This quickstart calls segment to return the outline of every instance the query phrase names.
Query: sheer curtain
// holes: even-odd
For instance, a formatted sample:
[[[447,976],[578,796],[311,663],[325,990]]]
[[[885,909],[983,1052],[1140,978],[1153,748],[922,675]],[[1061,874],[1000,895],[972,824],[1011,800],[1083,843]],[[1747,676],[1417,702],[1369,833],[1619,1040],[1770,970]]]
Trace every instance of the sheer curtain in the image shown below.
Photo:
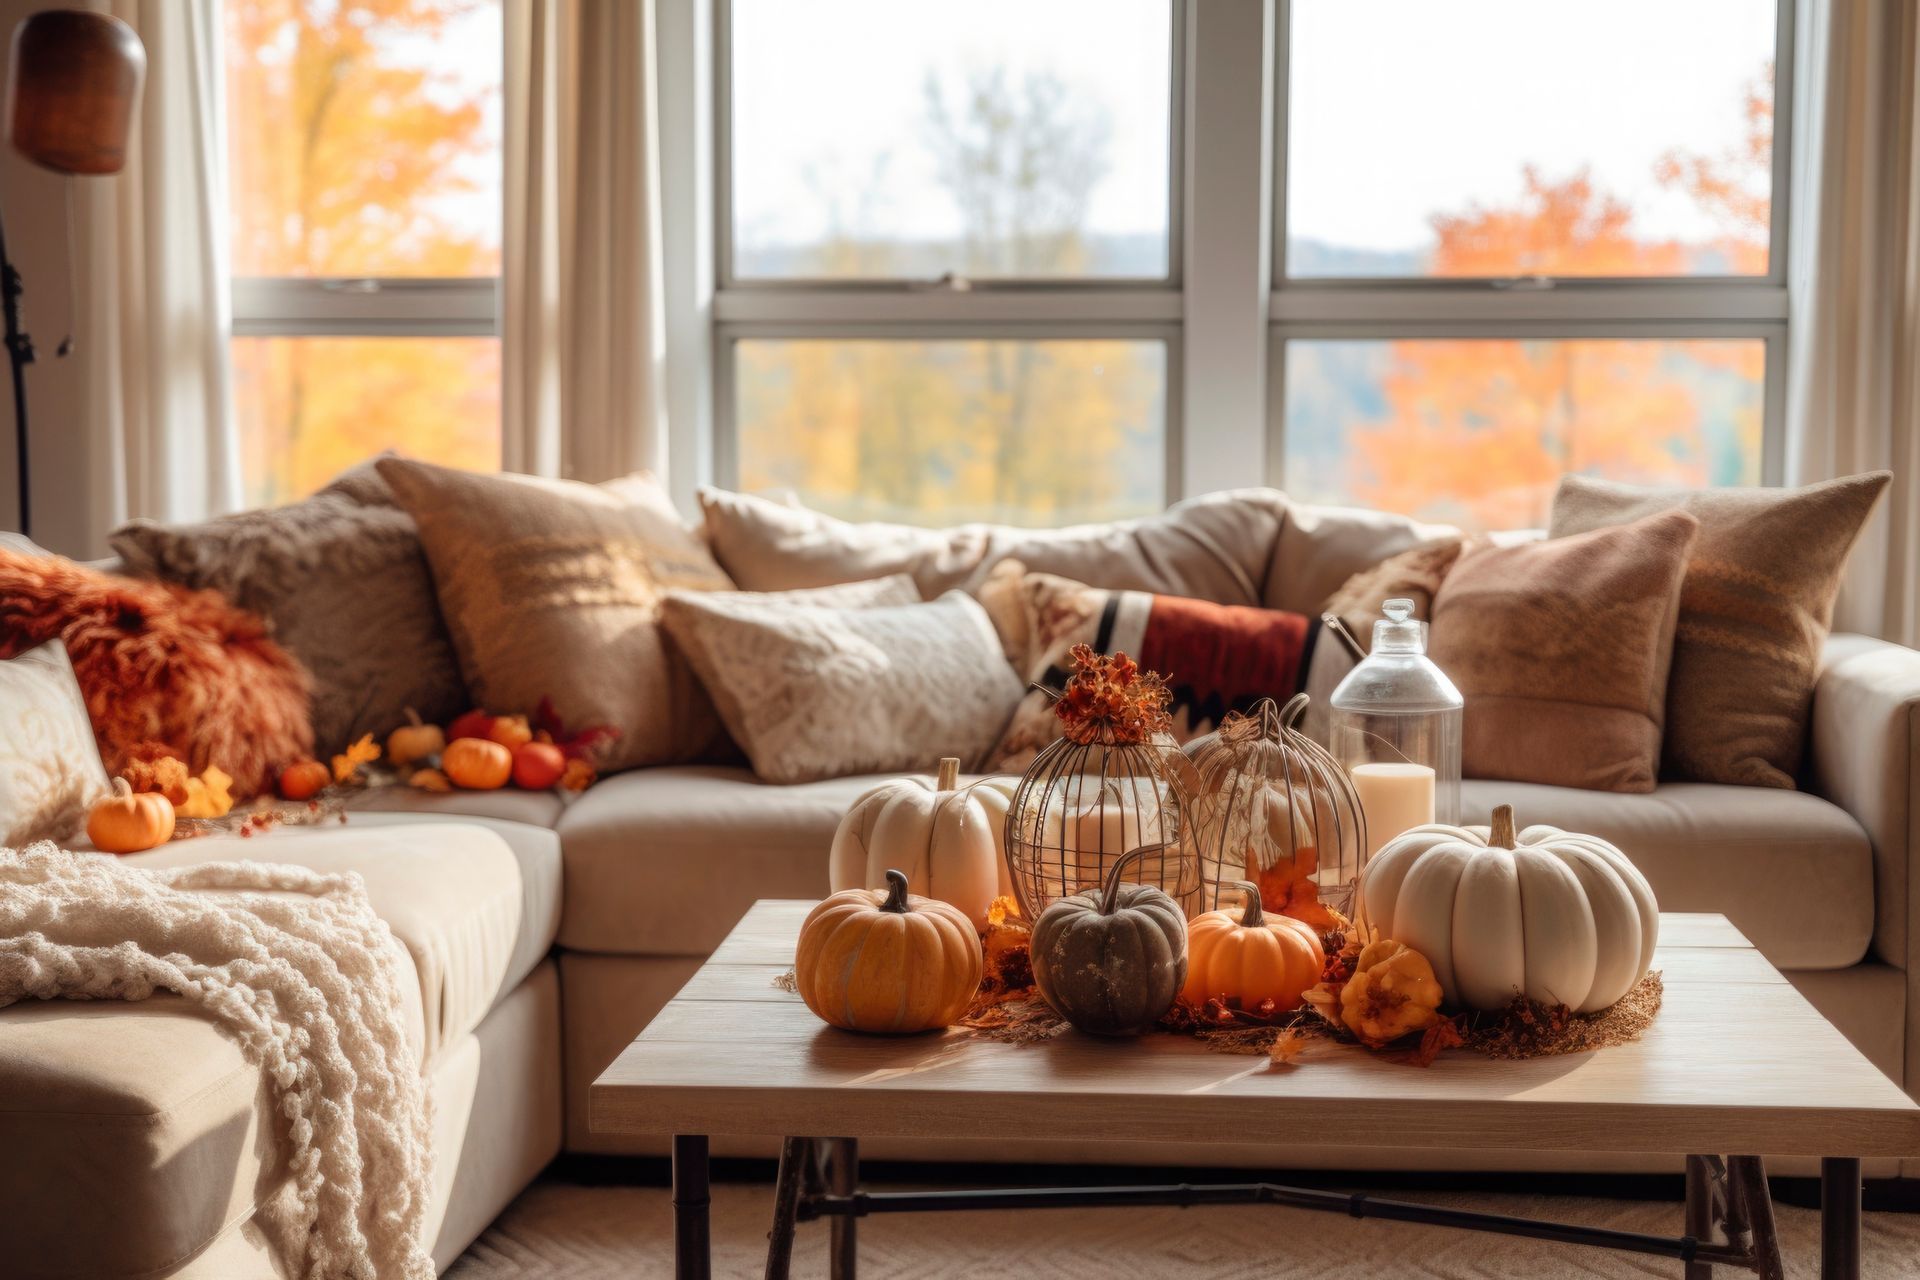
[[[241,501],[239,449],[230,396],[228,344],[231,330],[224,161],[224,102],[219,0],[113,0],[103,8],[136,29],[149,59],[146,84],[126,167],[118,177],[81,180],[76,191],[83,300],[75,337],[82,368],[82,421],[92,456],[106,464],[91,469],[88,524],[101,532],[134,515],[183,521],[235,509]]]
[[[598,481],[643,468],[664,472],[666,432],[654,24],[652,0],[515,0],[506,6],[506,201],[502,313],[505,459],[508,469]]]
[[[1835,616],[1835,629],[1861,631],[1912,645],[1920,644],[1920,381],[1920,101],[1915,95],[1920,27],[1912,0],[1806,0],[1801,4],[1802,78],[1795,135],[1793,228],[1788,480],[1801,483],[1883,467],[1894,471],[1893,484],[1854,552]]]

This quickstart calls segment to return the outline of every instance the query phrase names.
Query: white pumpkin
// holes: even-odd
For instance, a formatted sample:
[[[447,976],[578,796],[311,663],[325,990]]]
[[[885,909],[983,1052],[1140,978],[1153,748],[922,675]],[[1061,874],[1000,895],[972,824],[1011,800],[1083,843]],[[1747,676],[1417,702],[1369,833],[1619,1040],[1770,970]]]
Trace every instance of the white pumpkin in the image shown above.
[[[1537,1001],[1586,1013],[1608,1007],[1628,993],[1648,971],[1658,938],[1658,907],[1647,880],[1615,846],[1599,838],[1537,825],[1515,834],[1512,806],[1496,808],[1491,828],[1424,824],[1395,837],[1367,862],[1362,881],[1363,907],[1372,926],[1426,956],[1450,1002],[1488,1011],[1506,1007],[1517,990]]]
[[[996,897],[1013,893],[1003,849],[1006,817],[1017,778],[987,778],[963,788],[957,786],[959,760],[946,757],[933,784],[922,778],[898,778],[875,786],[856,800],[840,823],[831,848],[829,870],[831,891],[886,888],[889,868],[906,874],[910,893],[952,904],[984,930],[989,906]]]

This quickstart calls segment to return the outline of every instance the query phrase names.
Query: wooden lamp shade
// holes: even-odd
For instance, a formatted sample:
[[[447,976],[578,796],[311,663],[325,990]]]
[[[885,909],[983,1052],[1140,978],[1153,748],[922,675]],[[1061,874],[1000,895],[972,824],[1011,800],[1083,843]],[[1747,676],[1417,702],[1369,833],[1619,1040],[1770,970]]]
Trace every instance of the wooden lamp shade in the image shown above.
[[[15,29],[10,58],[7,131],[15,150],[44,167],[63,174],[100,175],[118,173],[125,163],[132,113],[139,97],[147,60],[139,38],[128,24],[105,14],[56,8],[30,15]]]

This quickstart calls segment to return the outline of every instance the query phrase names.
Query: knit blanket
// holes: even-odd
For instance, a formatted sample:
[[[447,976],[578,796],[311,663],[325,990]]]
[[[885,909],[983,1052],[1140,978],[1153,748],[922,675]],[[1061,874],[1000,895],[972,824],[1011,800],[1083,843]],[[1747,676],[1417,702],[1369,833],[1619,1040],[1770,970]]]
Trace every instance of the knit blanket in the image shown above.
[[[231,1036],[269,1084],[296,1194],[271,1197],[259,1211],[289,1273],[315,1280],[431,1280],[435,1272],[424,1239],[431,1182],[428,1098],[402,1020],[402,974],[390,929],[371,910],[361,877],[277,864],[233,862],[146,871],[104,855],[62,851],[45,842],[20,850],[0,849],[0,1007],[25,999],[145,999],[158,990],[177,993]]]

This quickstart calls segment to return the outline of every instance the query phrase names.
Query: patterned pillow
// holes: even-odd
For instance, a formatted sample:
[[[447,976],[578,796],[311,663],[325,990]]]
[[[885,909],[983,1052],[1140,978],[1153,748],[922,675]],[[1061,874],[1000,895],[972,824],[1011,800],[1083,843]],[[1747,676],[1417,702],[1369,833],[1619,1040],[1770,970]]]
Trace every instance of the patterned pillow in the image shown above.
[[[1019,697],[1019,683],[1003,658],[992,626],[980,604],[956,591],[926,603],[840,608],[745,593],[668,593],[662,605],[662,624],[698,672],[735,741],[745,750],[758,777],[771,782],[794,783],[869,772],[927,769],[948,755],[973,764],[989,749]]]
[[[1001,639],[1006,649],[1026,654],[1028,682],[1055,691],[1065,686],[1067,656],[1074,644],[1087,643],[1100,653],[1126,652],[1145,668],[1163,674],[1173,695],[1173,736],[1182,744],[1213,730],[1228,710],[1244,710],[1263,695],[1285,700],[1303,687],[1318,637],[1319,621],[1294,613],[1131,591],[1108,591],[1049,574],[1028,573],[1019,580],[1024,603],[1024,634]],[[988,759],[991,769],[1019,770],[1059,734],[1051,697],[1035,688],[1025,696]],[[996,601],[999,612],[1012,612]]]
[[[64,645],[56,638],[0,663],[0,719],[10,730],[0,741],[0,843],[15,848],[39,839],[66,840],[78,831],[90,806],[107,792],[109,782],[94,740],[84,701]]]

